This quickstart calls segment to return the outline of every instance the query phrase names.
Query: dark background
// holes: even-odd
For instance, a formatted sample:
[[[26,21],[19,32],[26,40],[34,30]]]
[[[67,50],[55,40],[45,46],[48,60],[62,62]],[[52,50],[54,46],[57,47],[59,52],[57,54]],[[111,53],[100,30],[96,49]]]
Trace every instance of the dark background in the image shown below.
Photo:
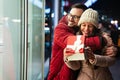
[[[108,16],[109,17],[113,17],[111,18],[116,19],[120,21],[120,7],[119,9],[120,5],[119,7],[120,3],[119,5],[119,0],[98,0],[96,3],[91,6],[92,8],[97,10],[100,11],[101,14],[104,14]]]
[[[119,9],[120,5],[119,7],[120,3],[119,5],[119,0],[98,0],[93,4],[91,4],[93,5],[88,7],[90,7],[98,11],[100,11],[98,12],[102,15],[106,15],[111,18],[115,20],[119,20],[117,21],[120,22],[120,7]],[[75,3],[80,3],[78,2],[83,3],[84,3],[88,0],[57,0],[60,1],[68,1],[69,3],[69,5],[65,7],[67,11],[69,9],[71,5]],[[53,7],[54,0],[46,0],[46,7]]]

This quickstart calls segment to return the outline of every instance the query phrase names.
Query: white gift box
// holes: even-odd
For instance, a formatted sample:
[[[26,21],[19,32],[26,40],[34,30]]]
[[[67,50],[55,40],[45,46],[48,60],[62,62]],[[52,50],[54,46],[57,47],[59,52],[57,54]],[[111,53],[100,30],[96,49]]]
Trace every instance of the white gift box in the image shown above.
[[[69,49],[68,54],[70,55],[67,57],[68,61],[81,60],[85,60],[84,45],[85,47],[84,41],[85,43],[85,36],[81,35],[78,35],[74,36],[69,36],[67,40],[67,44],[66,49]],[[66,52],[66,54],[67,54],[67,53]]]

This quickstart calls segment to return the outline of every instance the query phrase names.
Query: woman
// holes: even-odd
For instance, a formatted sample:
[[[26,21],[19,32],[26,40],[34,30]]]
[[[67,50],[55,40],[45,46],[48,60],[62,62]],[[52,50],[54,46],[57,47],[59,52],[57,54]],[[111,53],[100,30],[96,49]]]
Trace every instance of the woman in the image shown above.
[[[85,10],[81,16],[80,21],[79,19],[78,26],[80,27],[80,31],[76,34],[83,35],[89,40],[90,37],[95,37],[95,36],[99,37],[103,44],[101,48],[94,50],[92,50],[96,47],[95,46],[91,46],[87,44],[87,42],[85,42],[85,45],[87,45],[85,49],[85,51],[87,55],[87,59],[82,61],[67,61],[67,55],[66,50],[65,48],[64,54],[64,58],[66,65],[70,68],[74,70],[76,70],[80,69],[79,76],[78,74],[77,80],[113,80],[113,79],[108,67],[114,64],[115,62],[116,48],[115,48],[111,38],[107,35],[107,33],[102,32],[98,30],[98,21],[99,15],[98,17],[98,12],[90,8],[86,10]],[[93,44],[95,44],[94,42]],[[101,46],[100,44],[99,46]],[[114,51],[111,51],[112,50]]]

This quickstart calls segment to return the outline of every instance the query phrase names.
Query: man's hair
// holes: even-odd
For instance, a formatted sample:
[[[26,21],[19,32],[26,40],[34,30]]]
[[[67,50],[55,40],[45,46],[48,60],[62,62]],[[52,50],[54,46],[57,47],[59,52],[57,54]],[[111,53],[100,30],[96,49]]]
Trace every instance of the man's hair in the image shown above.
[[[73,4],[71,7],[71,9],[74,8],[78,8],[83,10],[84,12],[88,7],[87,6],[81,3],[75,3],[77,4]]]

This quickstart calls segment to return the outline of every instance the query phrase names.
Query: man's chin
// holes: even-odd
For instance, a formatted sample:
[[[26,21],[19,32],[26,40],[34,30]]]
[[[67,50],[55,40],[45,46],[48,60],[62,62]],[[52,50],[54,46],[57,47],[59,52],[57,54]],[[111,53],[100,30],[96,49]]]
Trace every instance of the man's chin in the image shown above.
[[[72,24],[68,24],[69,27],[74,27],[74,25]]]

